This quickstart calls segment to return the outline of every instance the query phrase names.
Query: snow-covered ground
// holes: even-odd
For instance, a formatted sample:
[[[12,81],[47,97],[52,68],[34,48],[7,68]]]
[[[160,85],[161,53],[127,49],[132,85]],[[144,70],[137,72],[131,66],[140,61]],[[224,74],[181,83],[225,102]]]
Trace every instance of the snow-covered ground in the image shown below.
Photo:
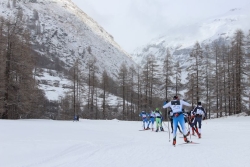
[[[173,147],[171,142],[169,142],[169,133],[165,132],[139,131],[142,127],[142,122],[131,122],[115,120],[86,120],[80,119],[80,122],[66,121],[38,120],[0,120],[0,166],[3,167],[150,167],[154,166],[187,167],[249,167],[250,161],[250,145],[249,143],[250,133],[249,129],[250,125],[250,117],[244,116],[233,116],[217,119],[203,121],[202,134],[202,139],[192,136],[191,140],[201,144],[188,144],[178,145],[183,142],[183,138],[177,137],[177,146]],[[164,122],[165,130],[167,130],[168,123]]]

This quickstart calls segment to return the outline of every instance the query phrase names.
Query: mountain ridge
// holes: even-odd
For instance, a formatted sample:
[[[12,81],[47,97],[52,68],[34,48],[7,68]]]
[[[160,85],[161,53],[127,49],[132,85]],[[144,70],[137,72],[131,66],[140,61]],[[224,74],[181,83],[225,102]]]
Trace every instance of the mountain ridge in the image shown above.
[[[250,19],[250,4],[242,8],[235,8],[229,10],[223,14],[215,16],[212,16],[204,20],[202,20],[193,24],[189,25],[182,26],[175,29],[172,29],[156,38],[154,38],[149,42],[145,45],[141,46],[134,50],[132,54],[133,59],[138,63],[135,57],[139,54],[144,50],[150,46],[164,45],[165,48],[169,48],[173,54],[173,50],[187,49],[192,47],[197,40],[200,43],[209,43],[212,41],[221,37],[226,38],[231,38],[236,29],[241,29],[246,33],[250,28],[250,23],[246,21]]]

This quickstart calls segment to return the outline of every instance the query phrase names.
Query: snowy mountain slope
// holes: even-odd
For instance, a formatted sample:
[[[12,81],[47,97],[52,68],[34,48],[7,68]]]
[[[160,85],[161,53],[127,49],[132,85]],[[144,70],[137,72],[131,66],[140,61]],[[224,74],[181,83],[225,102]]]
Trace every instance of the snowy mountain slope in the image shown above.
[[[185,26],[176,28],[167,32],[163,35],[158,38],[154,39],[146,45],[141,47],[137,48],[132,55],[134,61],[139,64],[144,62],[143,61],[147,55],[152,54],[156,56],[159,62],[163,60],[166,54],[166,50],[168,47],[176,59],[174,60],[181,60],[180,65],[184,65],[188,57],[190,49],[194,46],[195,42],[197,41],[202,44],[208,44],[215,40],[221,37],[226,39],[230,39],[233,35],[237,29],[242,29],[246,34],[250,28],[250,5],[240,9],[233,9],[221,15],[209,18],[209,19],[201,21],[195,24]]]
[[[88,61],[92,59],[96,59],[99,68],[97,74],[101,74],[106,69],[109,75],[115,79],[118,70],[123,62],[129,66],[135,64],[127,53],[114,41],[113,37],[109,34],[92,19],[69,0],[32,0],[16,1],[14,5],[14,0],[10,1],[4,0],[0,6],[0,16],[4,16],[6,18],[13,17],[18,11],[22,11],[26,25],[32,35],[33,48],[42,55],[52,59],[56,57],[65,63],[65,68],[69,68],[75,63],[76,59],[79,59],[80,63],[83,64],[83,70],[85,69]]]
[[[90,120],[80,119],[80,122],[43,120],[0,120],[0,148],[1,166],[6,167],[51,167],[53,166],[68,167],[139,167],[166,166],[189,167],[248,167],[250,162],[249,156],[250,154],[250,145],[248,141],[250,136],[249,132],[250,120],[250,116],[231,116],[217,119],[203,121],[202,126],[202,138],[198,139],[196,136],[192,136],[190,140],[200,143],[195,145],[178,144],[184,143],[183,138],[178,138],[182,135],[177,133],[177,143],[176,147],[172,147],[172,134],[170,134],[170,143],[168,132],[139,131],[142,127],[142,121],[97,120]],[[164,122],[164,127],[166,131],[168,123]]]
[[[178,50],[188,48],[193,46],[196,41],[201,43],[206,42],[210,42],[220,37],[229,38],[234,34],[236,29],[242,29],[245,33],[250,29],[250,25],[249,21],[250,17],[250,5],[240,9],[236,8],[237,9],[232,9],[224,14],[217,16],[212,17],[206,20],[201,21],[195,24],[185,26],[176,28],[166,33],[160,37],[152,40],[149,44],[153,45],[158,45],[164,43],[166,47],[172,48]],[[140,47],[136,52],[141,50]],[[145,46],[142,47],[145,48]]]

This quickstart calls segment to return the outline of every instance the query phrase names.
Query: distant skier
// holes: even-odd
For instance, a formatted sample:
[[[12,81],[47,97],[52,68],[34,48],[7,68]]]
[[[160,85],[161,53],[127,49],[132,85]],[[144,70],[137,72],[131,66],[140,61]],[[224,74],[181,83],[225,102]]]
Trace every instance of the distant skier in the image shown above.
[[[187,106],[191,106],[192,105],[182,100],[180,100],[179,101],[178,96],[174,96],[172,101],[169,102],[162,107],[164,108],[171,107],[171,108],[173,112],[173,145],[177,144],[176,143],[176,134],[178,123],[181,125],[184,138],[184,141],[188,143],[189,142],[190,142],[187,138],[188,134],[189,136],[189,132],[187,132],[185,125],[184,116],[182,111],[183,105]]]
[[[154,129],[154,125],[156,114],[155,116],[155,111],[151,111],[149,115],[149,120],[148,124],[147,129],[151,129],[149,127],[151,122],[151,124],[152,132]]]
[[[160,131],[159,130],[159,126],[160,128],[160,130],[163,131],[164,131],[164,130],[162,126],[162,114],[160,110],[159,112],[159,108],[157,108],[155,109],[156,121],[156,132]]]
[[[191,123],[192,130],[194,128],[196,132],[197,133],[199,138],[201,138],[201,124],[203,117],[205,120],[206,116],[206,113],[204,108],[202,107],[201,102],[198,102],[197,107],[196,106],[192,112],[193,117],[194,115],[194,119],[193,123]],[[195,127],[197,124],[198,122],[198,128],[200,129],[195,128]]]
[[[73,121],[74,122],[75,121],[79,121],[79,115],[75,115]]]
[[[146,125],[147,123],[148,125],[148,113],[147,113],[144,111],[142,111],[139,115],[139,117],[141,117],[143,122],[143,126],[144,130],[147,130]]]

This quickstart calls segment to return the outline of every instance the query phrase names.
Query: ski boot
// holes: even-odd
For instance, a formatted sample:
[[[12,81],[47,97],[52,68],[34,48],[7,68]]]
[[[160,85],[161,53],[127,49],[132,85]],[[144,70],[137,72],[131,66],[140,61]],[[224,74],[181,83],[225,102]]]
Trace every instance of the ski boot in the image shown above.
[[[163,127],[159,128],[162,130],[160,131],[164,131]]]
[[[188,140],[186,135],[184,135],[184,141],[187,143],[191,142]]]
[[[198,138],[201,138],[201,134],[199,133],[197,127],[195,130],[196,134],[197,132]]]
[[[156,131],[157,133],[159,129],[157,127]]]
[[[173,146],[177,145],[176,144],[176,138],[177,137],[173,138]]]
[[[192,135],[195,136],[194,129],[192,126]]]

